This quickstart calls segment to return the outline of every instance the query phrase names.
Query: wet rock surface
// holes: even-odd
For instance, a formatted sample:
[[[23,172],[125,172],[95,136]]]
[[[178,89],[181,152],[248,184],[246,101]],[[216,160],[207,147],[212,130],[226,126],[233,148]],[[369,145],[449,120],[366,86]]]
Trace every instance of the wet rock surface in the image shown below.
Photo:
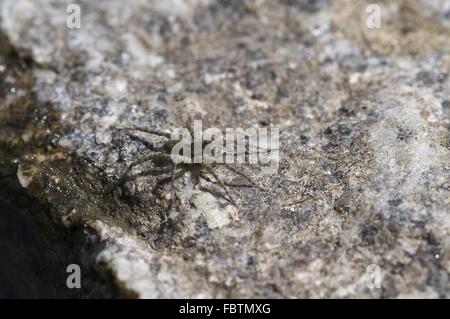
[[[352,5],[347,1],[222,1],[204,0],[170,1],[118,0],[80,1],[82,24],[80,29],[68,29],[66,7],[73,1],[4,0],[0,2],[2,45],[1,49],[0,158],[2,176],[14,176],[28,195],[48,207],[49,227],[61,227],[81,240],[71,243],[85,252],[85,264],[113,284],[123,296],[160,298],[243,297],[449,297],[450,245],[450,139],[449,122],[450,20],[436,0],[380,2],[382,29],[367,29],[365,22],[367,1]],[[193,114],[202,117],[204,127],[276,127],[280,129],[280,168],[275,175],[263,175],[251,167],[236,165],[262,188],[230,186],[237,208],[219,195],[224,191],[212,183],[196,184],[189,171],[175,183],[180,205],[167,210],[171,189],[166,176],[143,177],[126,183],[105,196],[94,192],[116,182],[131,163],[153,152],[152,145],[162,141],[153,135],[120,131],[120,127],[140,127],[167,131],[185,126]],[[369,265],[377,265],[381,271],[381,289],[369,289],[365,274]],[[243,184],[246,180],[219,168],[216,173],[227,183]],[[9,192],[2,186],[2,197]]]

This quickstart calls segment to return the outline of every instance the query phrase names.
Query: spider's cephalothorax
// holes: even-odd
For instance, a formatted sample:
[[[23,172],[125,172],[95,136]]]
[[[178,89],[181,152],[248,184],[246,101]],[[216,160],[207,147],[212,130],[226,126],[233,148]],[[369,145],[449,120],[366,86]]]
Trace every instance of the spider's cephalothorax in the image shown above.
[[[129,132],[137,131],[158,136],[164,139],[161,145],[157,146],[151,145],[154,152],[147,156],[145,156],[128,166],[126,170],[118,180],[110,185],[102,192],[96,194],[105,195],[110,193],[123,184],[144,176],[160,176],[164,175],[169,176],[171,180],[172,190],[171,203],[176,195],[174,182],[189,172],[194,180],[197,185],[202,179],[211,183],[218,184],[225,193],[224,198],[237,207],[227,188],[229,185],[219,178],[214,168],[219,165],[231,172],[241,177],[251,184],[251,186],[261,189],[248,175],[229,163],[211,163],[199,162],[195,160],[196,149],[198,148],[192,140],[188,141],[181,137],[177,138],[173,138],[172,134],[156,130],[141,128],[121,128],[118,130]],[[173,150],[176,145],[181,145],[186,152],[180,151],[174,158]],[[212,141],[210,140],[202,140],[200,147],[202,152]],[[141,165],[147,166],[137,173],[131,174],[134,168]],[[208,189],[203,190],[210,191]]]

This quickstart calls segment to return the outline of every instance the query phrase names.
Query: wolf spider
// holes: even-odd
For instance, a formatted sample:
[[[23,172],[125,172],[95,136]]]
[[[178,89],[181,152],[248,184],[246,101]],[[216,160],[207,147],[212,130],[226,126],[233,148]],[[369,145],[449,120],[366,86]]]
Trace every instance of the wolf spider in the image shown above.
[[[126,183],[145,176],[156,176],[169,175],[171,183],[171,195],[169,209],[172,205],[172,202],[176,195],[175,181],[182,177],[189,172],[194,179],[195,185],[199,184],[201,179],[213,184],[218,184],[225,193],[225,196],[210,189],[202,188],[202,190],[209,192],[215,196],[220,195],[236,207],[238,206],[231,196],[227,186],[248,187],[252,186],[261,190],[263,189],[258,185],[245,173],[227,163],[194,163],[194,139],[188,146],[191,150],[191,156],[186,158],[190,159],[190,163],[176,163],[171,156],[172,148],[183,139],[172,139],[171,134],[157,130],[142,128],[116,128],[120,131],[135,131],[149,134],[161,137],[165,139],[162,146],[157,147],[149,143],[145,143],[149,148],[151,147],[155,152],[136,161],[129,165],[126,170],[118,180],[108,186],[103,192],[94,192],[99,195],[106,195],[111,193],[117,188],[122,186]],[[219,165],[231,172],[245,179],[250,185],[234,185],[224,182],[215,172],[214,168]],[[134,168],[147,163],[152,163],[151,167],[133,175],[130,174]],[[202,155],[204,149],[211,141],[202,140]],[[194,136],[192,131],[189,127],[190,135]],[[245,155],[249,154],[247,149]]]

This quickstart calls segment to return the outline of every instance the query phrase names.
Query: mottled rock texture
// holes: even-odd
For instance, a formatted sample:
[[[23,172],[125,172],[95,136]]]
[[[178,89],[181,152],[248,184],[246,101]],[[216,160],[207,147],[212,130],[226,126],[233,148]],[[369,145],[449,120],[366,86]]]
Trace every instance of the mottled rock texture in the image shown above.
[[[86,238],[77,245],[91,252],[91,265],[98,273],[109,274],[121,293],[135,297],[234,297],[365,297],[369,298],[422,297],[450,297],[450,1],[379,1],[382,28],[369,30],[366,25],[368,1],[300,1],[131,0],[65,1],[1,0],[1,31],[8,50],[2,49],[0,120],[0,161],[4,175],[13,173],[29,195],[48,207],[51,219]],[[154,136],[121,132],[118,127],[145,127],[166,130],[185,126],[191,115],[201,116],[205,127],[280,127],[281,159],[278,173],[265,176],[246,166],[235,166],[247,172],[264,190],[248,187],[229,187],[239,207],[204,189],[222,191],[211,183],[195,184],[188,173],[175,184],[182,204],[167,211],[170,186],[162,176],[144,177],[128,183],[106,196],[96,195],[89,189],[104,188],[122,175],[129,164],[152,152],[149,144],[159,142]],[[81,6],[81,29],[66,28],[66,6],[74,1]],[[364,274],[371,263],[380,266],[382,279],[380,289],[369,289]],[[218,170],[219,176],[229,183],[242,184],[244,180],[224,170]]]

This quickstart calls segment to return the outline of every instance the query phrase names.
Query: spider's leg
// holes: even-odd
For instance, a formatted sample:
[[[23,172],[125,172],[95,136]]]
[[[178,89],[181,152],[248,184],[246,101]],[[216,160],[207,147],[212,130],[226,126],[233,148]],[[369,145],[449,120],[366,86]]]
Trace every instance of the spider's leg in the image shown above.
[[[145,176],[156,176],[171,172],[165,168],[153,168],[148,170],[144,171],[132,176],[127,175],[127,173],[126,173],[119,179],[115,182],[110,184],[104,191],[94,192],[93,193],[93,194],[102,195],[107,195],[114,191],[116,188],[121,186],[127,182],[132,181],[140,177]]]
[[[238,207],[236,203],[232,198],[227,188],[223,182],[214,171],[213,169],[207,166],[205,166],[205,170],[214,177],[214,178],[219,184],[225,192],[227,196],[229,201],[235,206]]]
[[[128,166],[124,174],[123,173],[123,177],[129,174],[133,168],[139,165],[152,160],[157,159],[165,159],[165,154],[157,153],[146,156],[133,163]]]
[[[123,182],[127,182],[135,180],[138,178],[146,176],[157,176],[170,173],[171,172],[171,168],[169,167],[153,167],[155,168],[148,169],[131,176],[126,176],[123,180]]]
[[[186,171],[184,168],[177,172],[176,173],[177,167],[177,163],[174,163],[172,168],[171,175],[171,196],[168,209],[171,209],[173,201],[175,200],[179,203],[177,204],[180,205],[180,202],[176,193],[175,181],[179,178],[183,176]]]
[[[154,159],[160,158],[165,154],[155,153],[157,154],[152,154],[141,159],[129,165],[126,170],[118,180],[107,188],[108,192],[109,193],[113,191],[116,188],[122,185],[126,182],[131,181],[128,179],[132,178],[129,175],[133,168],[141,164],[145,163]],[[137,178],[136,176],[134,179]]]
[[[237,184],[229,183],[224,181],[223,184],[229,187],[252,187],[252,185],[244,184]],[[200,177],[210,183],[214,184],[218,184],[219,183],[211,179],[207,176],[203,174]]]
[[[120,127],[122,128],[117,128],[117,130],[126,131],[137,131],[155,135],[168,138],[169,140],[171,136],[171,134],[170,133],[164,132],[158,130],[142,128],[132,128]]]
[[[312,195],[308,195],[302,198],[303,199],[296,200],[285,205],[287,207],[295,205],[301,204],[311,199],[314,199],[314,196]]]
[[[142,144],[147,148],[150,150],[154,151],[156,148],[156,146],[152,143],[147,140],[136,135],[128,134],[127,135],[131,140],[136,141]]]
[[[210,179],[207,175],[203,174],[200,174],[200,177],[210,183],[217,184],[217,182],[212,180],[213,179]]]
[[[139,165],[155,159],[170,159],[164,154],[160,153],[156,153],[145,157],[129,165],[126,170],[124,174],[115,182],[109,185],[104,192],[97,193],[101,195],[106,195],[112,192],[116,188],[121,186],[125,183],[134,180],[139,177],[143,176],[154,175],[152,174],[158,175],[163,174],[167,172],[160,168],[154,168],[147,171],[144,171],[134,176],[129,176],[129,174],[133,168]]]
[[[229,202],[232,202],[233,205],[237,207],[236,204],[231,201],[230,198],[223,194],[223,192],[221,192],[215,189],[208,188],[204,186],[200,186],[199,189],[202,191],[207,192],[211,194],[216,197],[220,197],[224,199]]]
[[[165,185],[171,181],[171,176],[162,178],[156,183],[151,192],[152,192],[153,195],[161,195],[161,188]]]
[[[131,176],[126,174],[122,175],[122,177],[114,183],[110,184],[106,189],[105,191],[101,192],[97,192],[98,195],[107,195],[109,194],[116,189],[116,188],[121,186],[128,182],[134,181],[140,177],[147,176],[156,176],[164,174],[170,173],[169,169],[165,167],[155,167],[150,169],[143,171]]]
[[[183,176],[187,170],[183,168],[184,169],[180,169],[177,173],[175,166],[172,169],[171,173],[171,177],[166,180],[171,180],[172,186],[172,194],[168,205],[166,209],[167,212],[171,210],[174,200],[177,200],[180,206],[180,202],[178,197],[176,194],[176,189],[174,183],[177,179]],[[161,223],[160,228],[158,232],[161,233],[164,227],[168,222],[167,217],[166,215],[162,214],[161,217]]]
[[[232,166],[226,163],[222,163],[222,165],[229,170],[234,173],[242,177],[246,180],[253,186],[259,189],[259,190],[263,190],[263,188],[255,183],[248,175]]]

